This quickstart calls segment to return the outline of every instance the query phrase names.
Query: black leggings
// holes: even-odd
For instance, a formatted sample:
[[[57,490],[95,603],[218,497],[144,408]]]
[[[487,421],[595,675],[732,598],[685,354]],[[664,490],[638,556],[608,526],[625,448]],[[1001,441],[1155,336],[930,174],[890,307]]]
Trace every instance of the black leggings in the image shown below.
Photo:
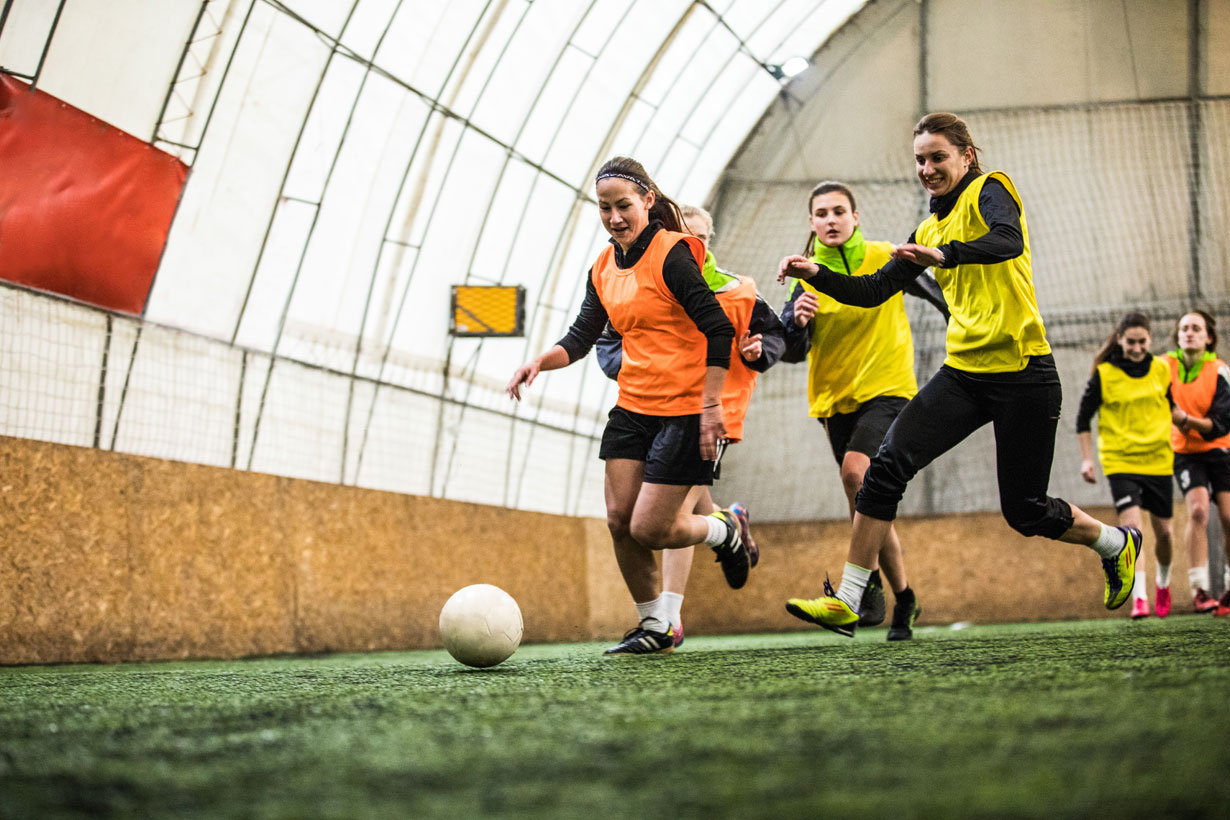
[[[1074,524],[1070,504],[1047,495],[1057,425],[1062,402],[1062,390],[1052,355],[1033,357],[1025,369],[1015,373],[969,373],[944,365],[897,416],[869,467],[855,505],[858,512],[879,520],[892,521],[908,482],[922,469],[989,421],[994,425],[1001,511],[1011,527],[1023,534],[1057,538]]]

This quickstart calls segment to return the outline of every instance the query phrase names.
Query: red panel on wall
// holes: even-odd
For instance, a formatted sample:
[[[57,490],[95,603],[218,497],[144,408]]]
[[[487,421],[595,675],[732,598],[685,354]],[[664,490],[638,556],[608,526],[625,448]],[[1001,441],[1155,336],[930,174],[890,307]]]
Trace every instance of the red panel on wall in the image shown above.
[[[187,166],[164,152],[10,76],[0,74],[0,279],[66,295],[92,304],[134,314],[143,312],[187,172]]]

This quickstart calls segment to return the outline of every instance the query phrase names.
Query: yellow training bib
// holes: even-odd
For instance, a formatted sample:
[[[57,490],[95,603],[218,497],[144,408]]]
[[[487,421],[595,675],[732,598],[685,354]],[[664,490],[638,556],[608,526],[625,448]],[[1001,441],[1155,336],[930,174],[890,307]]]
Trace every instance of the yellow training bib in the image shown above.
[[[992,177],[1003,184],[1021,209],[1020,223],[1024,242],[1023,252],[1014,259],[990,265],[964,264],[951,268],[933,268],[934,275],[942,289],[951,313],[946,339],[946,364],[960,370],[974,372],[1014,372],[1025,369],[1031,356],[1047,355],[1051,351],[1037,304],[1033,284],[1028,230],[1020,199],[1012,182],[1003,172],[996,171],[976,178],[965,188],[951,212],[941,221],[933,214],[920,224],[915,233],[916,243],[934,248],[953,241],[971,242],[986,234],[989,229],[978,210],[978,199],[986,181]]]
[[[1098,449],[1103,471],[1106,475],[1121,473],[1148,475],[1171,475],[1173,471],[1173,451],[1170,445],[1171,413],[1166,395],[1170,385],[1170,368],[1161,357],[1153,357],[1149,372],[1144,376],[1135,379],[1110,362],[1102,362],[1097,367],[1101,383],[1102,401],[1098,413]]]
[[[880,396],[913,397],[917,391],[914,369],[914,346],[901,292],[881,305],[870,309],[844,305],[801,281],[803,289],[817,295],[819,304],[812,326],[811,348],[808,355],[810,415],[817,418],[852,412],[868,400]],[[871,275],[889,261],[892,247],[888,242],[867,242],[865,258],[853,276]]]

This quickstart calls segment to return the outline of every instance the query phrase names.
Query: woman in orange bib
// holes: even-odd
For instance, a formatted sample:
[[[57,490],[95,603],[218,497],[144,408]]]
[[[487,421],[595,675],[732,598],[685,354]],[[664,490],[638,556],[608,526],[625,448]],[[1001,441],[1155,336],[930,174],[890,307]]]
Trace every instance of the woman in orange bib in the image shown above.
[[[637,607],[640,623],[604,654],[616,656],[673,652],[674,634],[653,550],[686,548],[702,542],[714,550],[729,585],[739,589],[747,580],[751,560],[745,541],[746,517],[729,509],[698,516],[688,502],[693,487],[712,485],[714,464],[724,434],[722,397],[735,330],[700,272],[706,257],[703,242],[685,231],[678,206],[660,191],[638,161],[618,156],[604,164],[596,176],[595,185],[601,220],[612,240],[590,268],[581,310],[567,334],[556,345],[515,372],[506,391],[519,401],[522,385],[530,386],[540,371],[562,368],[587,355],[608,323],[623,337],[623,357],[618,379],[619,393],[602,438],[599,455],[605,462],[605,493],[608,523],[621,573]]]
[[[1230,615],[1230,577],[1225,578],[1227,590],[1219,601],[1210,594],[1207,529],[1210,512],[1210,495],[1215,503],[1225,540],[1223,547],[1230,567],[1230,371],[1215,351],[1217,341],[1216,322],[1210,314],[1197,309],[1180,317],[1173,337],[1178,348],[1164,357],[1170,367],[1172,396],[1181,413],[1171,431],[1171,444],[1175,452],[1174,474],[1189,513],[1185,537],[1189,554],[1189,580],[1196,612],[1214,611],[1219,616]]]
[[[726,445],[730,446],[743,439],[744,420],[758,377],[779,359],[785,347],[785,329],[774,311],[757,292],[754,280],[729,273],[719,268],[710,247],[714,236],[713,217],[703,208],[685,204],[681,210],[687,231],[702,241],[707,251],[702,273],[707,285],[715,294],[735,329],[736,337],[722,394]],[[662,555],[663,597],[667,602],[676,648],[682,645],[684,639],[681,612],[694,550],[686,548],[666,551]],[[604,374],[616,381],[622,365],[623,339],[609,324],[597,343],[598,360]],[[694,488],[694,512],[702,516],[719,510],[705,485]],[[759,551],[748,529],[743,532],[752,568],[758,563]],[[742,519],[748,516],[747,507],[738,502],[730,503],[730,510]]]

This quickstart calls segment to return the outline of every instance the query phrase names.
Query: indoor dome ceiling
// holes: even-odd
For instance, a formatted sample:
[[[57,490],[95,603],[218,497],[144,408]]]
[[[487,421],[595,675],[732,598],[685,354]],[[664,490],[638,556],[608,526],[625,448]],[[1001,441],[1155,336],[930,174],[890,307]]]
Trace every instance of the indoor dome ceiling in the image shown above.
[[[440,435],[454,406],[523,418],[589,442],[613,389],[589,363],[545,376],[527,406],[511,409],[501,389],[515,366],[561,336],[579,306],[584,273],[605,240],[592,200],[592,174],[604,160],[619,153],[641,159],[664,191],[680,202],[703,203],[727,162],[788,80],[780,65],[809,55],[863,3],[850,0],[719,1],[427,0],[114,0],[105,4],[18,0],[3,4],[0,63],[5,72],[185,163],[187,176],[142,309],[146,327],[174,326],[244,354],[203,353],[217,382],[175,389],[226,395],[210,412],[220,432],[215,449],[199,452],[206,437],[177,432],[184,444],[124,444],[119,408],[99,408],[93,440],[115,415],[111,446],[154,455],[444,495],[434,465],[450,447]],[[256,376],[249,355],[271,355],[407,395],[437,397],[430,428],[416,447],[434,450],[429,486],[365,478],[350,438],[357,410],[354,388],[335,410],[333,394],[280,392],[274,366]],[[462,339],[449,335],[449,289],[457,284],[506,284],[526,287],[525,339]],[[111,357],[110,369],[129,368],[112,393],[122,395],[124,425],[167,424],[161,398],[140,414],[142,363],[155,341],[135,331],[127,361]],[[281,430],[314,424],[329,428],[262,460],[256,431],[267,440],[278,407],[296,418]],[[366,443],[379,402],[372,398],[359,439]],[[183,356],[183,340],[166,343],[168,357]]]

